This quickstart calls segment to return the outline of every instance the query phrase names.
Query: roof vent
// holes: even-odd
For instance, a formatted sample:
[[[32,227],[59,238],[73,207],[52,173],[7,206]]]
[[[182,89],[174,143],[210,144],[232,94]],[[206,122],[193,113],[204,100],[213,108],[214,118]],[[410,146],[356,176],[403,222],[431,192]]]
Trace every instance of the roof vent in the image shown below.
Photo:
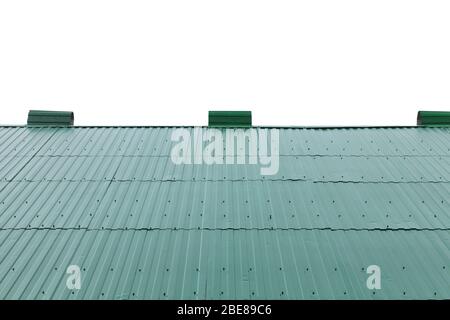
[[[251,111],[209,111],[209,121],[208,126],[211,127],[252,127],[252,120]]]
[[[419,111],[417,117],[417,125],[434,126],[450,126],[450,112],[442,111]]]
[[[70,111],[56,111],[34,110],[30,110],[28,114],[27,125],[46,126],[73,126],[74,122],[74,113]]]

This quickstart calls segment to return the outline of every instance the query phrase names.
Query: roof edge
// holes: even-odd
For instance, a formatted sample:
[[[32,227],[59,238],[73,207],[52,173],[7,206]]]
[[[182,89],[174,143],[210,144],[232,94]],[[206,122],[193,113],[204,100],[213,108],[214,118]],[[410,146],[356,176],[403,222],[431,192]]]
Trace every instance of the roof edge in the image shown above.
[[[0,125],[0,128],[62,128],[66,129],[79,128],[193,128],[197,127],[204,128],[212,128],[204,125],[199,126],[193,125],[120,125],[76,125],[72,126],[60,125],[35,125],[31,126],[27,125]],[[442,125],[438,124],[436,125],[420,125],[416,126],[400,125],[378,126],[267,126],[263,125],[259,126],[252,126],[251,128],[265,128],[284,129],[315,129],[319,130],[330,129],[394,129],[403,128],[407,129],[418,128],[438,128],[449,129],[450,125]],[[250,128],[237,126],[235,127],[214,127],[214,129],[250,129]]]

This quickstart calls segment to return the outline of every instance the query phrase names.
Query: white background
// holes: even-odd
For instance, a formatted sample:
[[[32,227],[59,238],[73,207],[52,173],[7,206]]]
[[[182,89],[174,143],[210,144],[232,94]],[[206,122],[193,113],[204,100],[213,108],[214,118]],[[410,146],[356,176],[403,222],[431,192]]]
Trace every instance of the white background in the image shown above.
[[[251,1],[245,0],[169,1],[94,1],[27,1],[0,1],[0,124],[25,124],[28,109],[74,110],[77,125],[206,125],[208,110],[252,110],[254,125],[415,125],[417,110],[450,110],[450,1],[317,1]]]

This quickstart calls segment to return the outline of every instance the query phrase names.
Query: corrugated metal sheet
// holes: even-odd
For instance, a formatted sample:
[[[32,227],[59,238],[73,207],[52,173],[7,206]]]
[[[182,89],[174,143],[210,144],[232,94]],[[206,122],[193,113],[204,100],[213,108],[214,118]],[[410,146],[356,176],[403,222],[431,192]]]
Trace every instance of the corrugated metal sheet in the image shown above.
[[[84,127],[62,128],[38,127],[0,127],[0,298],[51,299],[83,298],[98,299],[168,298],[209,299],[309,299],[450,298],[450,128],[357,128],[323,129],[289,128],[280,129],[280,170],[275,176],[261,176],[259,165],[174,165],[170,158],[172,127]],[[366,289],[366,267],[372,264],[380,265],[382,272],[382,290]],[[74,263],[82,269],[82,289],[73,291],[66,288],[66,268]]]

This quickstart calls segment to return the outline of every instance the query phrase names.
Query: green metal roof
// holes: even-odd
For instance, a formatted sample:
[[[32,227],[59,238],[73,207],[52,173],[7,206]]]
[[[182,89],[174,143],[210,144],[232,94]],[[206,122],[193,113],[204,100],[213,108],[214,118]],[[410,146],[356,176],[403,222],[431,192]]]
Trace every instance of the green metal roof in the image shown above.
[[[12,127],[0,127],[0,299],[7,299],[323,299],[450,299],[450,128],[428,127],[394,128],[280,128],[280,169],[274,176],[261,176],[256,165],[176,165],[170,160],[172,127]],[[383,287],[379,290],[368,290],[366,268],[373,264],[381,266]],[[82,285],[81,290],[68,290],[66,268],[70,265],[80,265]]]

